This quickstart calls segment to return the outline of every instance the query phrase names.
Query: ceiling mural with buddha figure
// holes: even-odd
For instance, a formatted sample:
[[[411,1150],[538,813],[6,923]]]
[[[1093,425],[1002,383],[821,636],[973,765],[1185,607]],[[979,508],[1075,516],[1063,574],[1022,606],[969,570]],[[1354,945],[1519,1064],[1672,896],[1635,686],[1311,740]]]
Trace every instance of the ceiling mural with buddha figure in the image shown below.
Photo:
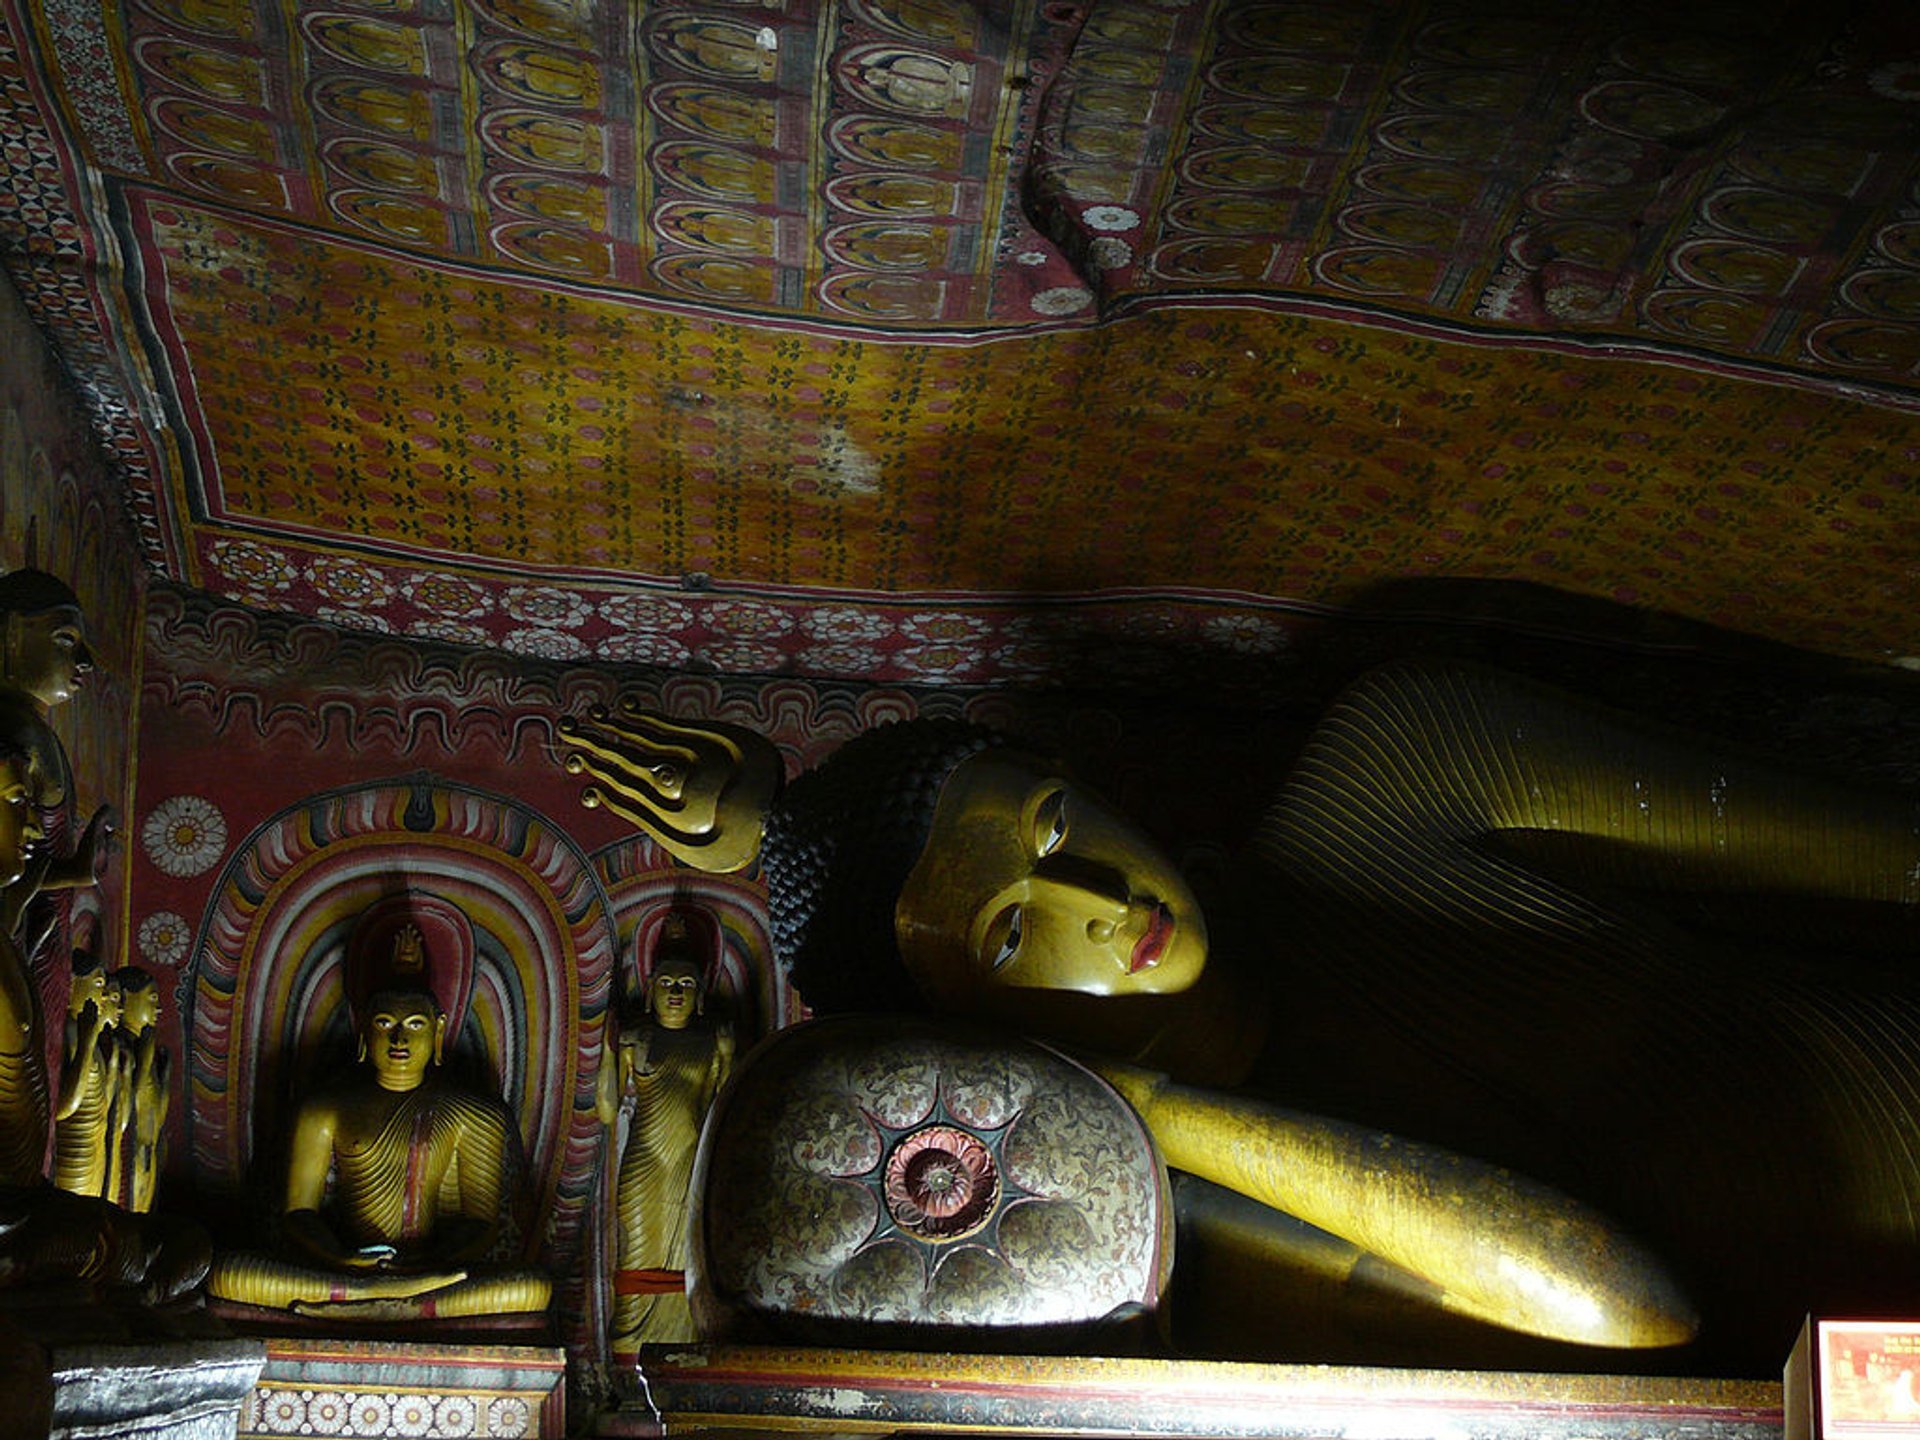
[[[359,627],[567,658],[896,681],[1121,680],[1170,658],[1271,659],[1320,617],[1402,582],[1529,584],[1872,660],[1909,657],[1920,482],[1920,23],[1896,4],[1503,7],[1480,0],[1009,0],[660,0],[337,0],[0,0],[0,240],[12,280],[86,398],[155,572],[242,602]]]

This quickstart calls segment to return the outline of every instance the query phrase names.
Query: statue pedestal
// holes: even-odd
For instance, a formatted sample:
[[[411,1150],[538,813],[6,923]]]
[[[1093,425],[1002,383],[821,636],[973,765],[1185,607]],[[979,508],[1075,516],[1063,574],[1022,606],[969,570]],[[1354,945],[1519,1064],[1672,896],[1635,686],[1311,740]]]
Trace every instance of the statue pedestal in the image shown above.
[[[1781,1388],[1779,1383],[1534,1373],[1421,1370],[1169,1360],[970,1355],[742,1346],[644,1346],[637,1375],[617,1376],[625,1397],[619,1409],[601,1418],[596,1434],[627,1437],[764,1435],[770,1431],[881,1432],[894,1436],[1097,1435],[1155,1440],[1362,1440],[1672,1440],[1781,1440]]]
[[[67,1340],[22,1325],[18,1318],[0,1317],[0,1433],[94,1440],[233,1440],[242,1410],[250,1400],[264,1361],[260,1341],[215,1339],[152,1339],[106,1342]]]
[[[566,1351],[555,1347],[392,1341],[271,1338],[266,1341],[266,1362],[237,1432],[241,1440],[285,1435],[432,1436],[455,1440],[485,1437],[545,1437],[565,1434]]]

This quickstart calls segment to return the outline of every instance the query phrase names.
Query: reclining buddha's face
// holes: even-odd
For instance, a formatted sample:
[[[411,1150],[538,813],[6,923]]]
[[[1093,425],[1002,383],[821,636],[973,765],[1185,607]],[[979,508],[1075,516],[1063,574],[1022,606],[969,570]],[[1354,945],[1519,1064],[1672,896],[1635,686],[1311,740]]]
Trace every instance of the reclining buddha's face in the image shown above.
[[[965,1012],[979,990],[1046,989],[1109,995],[1170,993],[1193,985],[1205,965],[1207,940],[1199,905],[1169,859],[1138,829],[1091,793],[1024,753],[990,748],[964,760],[942,785],[928,841],[895,906],[895,927],[903,959],[918,985],[937,1005]]]

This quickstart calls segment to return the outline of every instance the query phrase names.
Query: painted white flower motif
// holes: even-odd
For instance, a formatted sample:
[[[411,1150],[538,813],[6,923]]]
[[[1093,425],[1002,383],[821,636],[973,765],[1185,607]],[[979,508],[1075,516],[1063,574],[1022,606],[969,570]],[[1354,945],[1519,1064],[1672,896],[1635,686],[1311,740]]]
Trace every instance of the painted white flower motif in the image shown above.
[[[307,1418],[315,1434],[331,1436],[346,1434],[351,1420],[351,1404],[347,1396],[338,1392],[317,1392],[307,1402]]]
[[[1175,609],[1155,607],[1150,609],[1135,609],[1124,612],[1118,619],[1115,628],[1120,634],[1158,639],[1182,635],[1187,631],[1186,617]]]
[[[1004,646],[991,652],[989,657],[996,672],[1001,678],[1027,680],[1039,679],[1054,672],[1057,662],[1052,650],[1044,645],[1028,642]]]
[[[894,629],[891,617],[877,610],[851,606],[817,606],[805,610],[800,617],[800,630],[820,640],[840,642],[873,641],[886,637]]]
[[[611,662],[649,664],[678,667],[687,664],[691,653],[687,643],[672,635],[630,631],[605,637],[595,645],[597,657]]]
[[[1050,258],[1048,252],[1041,250],[1027,250],[1018,253],[1015,257],[1016,262],[1022,265],[1031,267],[1046,265]]]
[[[1089,263],[1095,268],[1104,271],[1124,268],[1134,262],[1134,251],[1127,242],[1116,237],[1102,236],[1092,241],[1088,248]]]
[[[315,618],[344,628],[381,633],[391,633],[392,627],[386,616],[331,606],[319,606],[315,608]]]
[[[899,625],[902,635],[912,640],[924,642],[965,643],[975,641],[990,630],[989,622],[979,616],[957,612],[934,611],[907,616]]]
[[[178,963],[186,955],[191,937],[190,929],[185,919],[177,913],[162,910],[154,912],[143,919],[138,928],[137,939],[141,955],[147,962],[159,966],[170,966]]]
[[[791,633],[795,624],[795,616],[790,610],[761,602],[735,599],[714,601],[707,609],[706,621],[715,632],[729,636],[767,638]]]
[[[266,1393],[261,1400],[259,1418],[262,1428],[269,1434],[298,1434],[307,1421],[307,1407],[299,1392],[277,1390]]]
[[[418,637],[466,645],[481,646],[489,643],[490,637],[482,627],[462,621],[432,617],[415,620],[409,627],[409,633]]]
[[[213,866],[225,851],[228,830],[223,815],[210,801],[195,795],[177,795],[164,800],[150,813],[142,829],[142,841],[149,858],[162,872],[175,877],[188,877],[201,874]]]
[[[382,604],[393,598],[393,586],[381,571],[360,561],[338,557],[323,557],[315,560],[308,566],[307,577],[319,595],[340,605],[358,608]]]
[[[433,1427],[436,1395],[403,1395],[392,1398],[390,1433],[404,1437],[425,1437]]]
[[[1038,292],[1031,300],[1031,307],[1036,313],[1049,316],[1065,316],[1084,310],[1092,303],[1093,295],[1083,288],[1069,286],[1052,288]]]
[[[1241,653],[1277,653],[1289,647],[1289,637],[1284,627],[1259,615],[1249,614],[1211,616],[1202,623],[1202,634],[1207,641]]]
[[[351,1433],[357,1436],[383,1436],[388,1428],[392,1403],[396,1397],[365,1394],[353,1397],[351,1413]]]
[[[809,671],[819,673],[858,678],[868,676],[886,662],[884,653],[867,645],[840,643],[826,643],[807,648],[799,657]]]
[[[1133,210],[1124,206],[1102,204],[1091,206],[1082,212],[1081,219],[1092,230],[1111,233],[1135,229],[1140,223],[1140,216]]]
[[[1028,644],[1035,643],[1052,644],[1061,633],[1066,623],[1048,612],[1026,612],[1009,614],[1000,619],[997,628],[1000,641],[1007,644],[1021,643]]]
[[[588,654],[588,645],[578,636],[564,631],[535,627],[528,627],[508,631],[500,640],[502,647],[512,652],[538,658],[561,660],[583,658]]]
[[[1868,84],[1879,96],[1898,101],[1920,101],[1920,61],[1904,60],[1883,65],[1868,76]]]
[[[687,629],[697,621],[698,615],[694,607],[680,601],[646,593],[630,593],[607,597],[595,606],[600,617],[615,628],[646,632]]]
[[[509,1437],[520,1437],[527,1434],[530,1426],[530,1412],[525,1400],[512,1396],[494,1398],[488,1405],[487,1420],[489,1433]]]
[[[419,609],[444,618],[457,619],[474,619],[489,613],[494,607],[493,597],[486,588],[475,582],[450,575],[436,574],[419,574],[409,579],[402,587],[402,594]]]
[[[789,664],[787,655],[774,646],[749,639],[723,639],[700,646],[698,657],[710,663],[723,673],[764,673],[778,670]]]
[[[219,540],[210,545],[209,555],[214,567],[243,589],[264,595],[272,595],[289,589],[297,577],[295,567],[282,553],[252,542],[241,540]]]
[[[434,1410],[434,1435],[445,1437],[466,1437],[474,1434],[477,1414],[477,1407],[471,1398],[464,1396],[447,1396],[440,1399]]]
[[[978,660],[978,653],[970,647],[952,643],[934,642],[905,647],[892,655],[893,662],[909,676],[930,679],[951,679],[974,667]]]
[[[589,608],[582,598],[574,593],[551,586],[510,586],[501,597],[501,606],[511,617],[542,627],[563,629],[578,626],[589,616]]]

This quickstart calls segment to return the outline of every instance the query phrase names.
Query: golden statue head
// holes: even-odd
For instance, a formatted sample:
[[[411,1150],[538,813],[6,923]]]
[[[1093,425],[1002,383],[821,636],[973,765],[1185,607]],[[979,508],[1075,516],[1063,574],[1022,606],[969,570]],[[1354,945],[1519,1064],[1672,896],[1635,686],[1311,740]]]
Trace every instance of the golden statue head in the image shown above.
[[[645,994],[645,1008],[661,1028],[676,1030],[686,1028],[705,1008],[705,991],[702,966],[691,956],[671,953],[660,956],[649,977]]]
[[[708,975],[706,959],[687,912],[676,909],[664,916],[651,947],[651,962],[644,967],[646,978],[640,997],[640,1007],[659,1027],[675,1030],[686,1028],[697,1015],[704,1014]]]
[[[944,1008],[965,1008],[967,992],[981,988],[1066,990],[1099,995],[1172,993],[1194,984],[1205,964],[1207,937],[1198,902],[1169,859],[1137,828],[1104,801],[1035,757],[996,747],[961,760],[942,787],[927,839],[896,903],[895,922],[902,956],[920,988]]]
[[[1058,990],[1100,995],[1168,993],[1191,986],[1205,965],[1207,934],[1197,901],[1164,853],[1103,801],[1044,761],[1002,744],[988,732],[949,721],[920,721],[869,731],[794,785],[770,816],[764,855],[776,954],[816,1011],[937,1007],[954,1013],[1005,1014],[1026,990]]]
[[[24,568],[0,576],[0,617],[4,617],[4,634],[0,636],[0,682],[33,696],[42,706],[53,707],[71,698],[94,665],[87,643],[84,616],[78,599],[64,582],[40,570]]]
[[[136,967],[128,966],[111,973],[120,996],[119,1027],[135,1036],[143,1035],[157,1025],[159,1017],[159,990],[152,976]]]
[[[414,1090],[422,1083],[429,1068],[441,1063],[446,1020],[436,999],[428,992],[395,988],[376,991],[367,1002],[360,1035],[360,1058],[370,1062],[377,1082],[384,1089],[396,1091]]]
[[[45,837],[38,809],[31,761],[23,749],[10,748],[0,752],[0,888],[11,885],[22,876],[29,860]]]
[[[110,1025],[119,1023],[122,1012],[123,993],[117,972],[109,971],[100,958],[75,951],[69,992],[68,1011],[73,1018],[82,1018],[89,1007],[96,1009],[104,1023]]]

